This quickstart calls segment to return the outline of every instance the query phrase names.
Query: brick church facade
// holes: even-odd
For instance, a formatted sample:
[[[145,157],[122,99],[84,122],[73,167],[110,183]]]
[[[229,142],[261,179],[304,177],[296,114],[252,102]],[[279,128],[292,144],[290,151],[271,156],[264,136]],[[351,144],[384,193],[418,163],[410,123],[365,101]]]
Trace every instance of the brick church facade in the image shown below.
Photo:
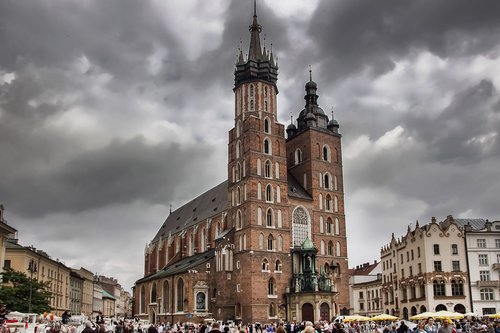
[[[229,131],[227,180],[195,198],[169,215],[145,250],[144,277],[136,281],[134,289],[134,315],[152,322],[169,321],[188,321],[199,322],[206,318],[247,322],[296,321],[330,319],[349,310],[347,248],[341,142],[338,121],[329,118],[318,105],[317,84],[310,78],[305,87],[305,107],[298,115],[296,124],[290,124],[287,128],[278,122],[277,110],[277,87],[278,67],[273,53],[261,47],[260,35],[262,28],[258,21],[254,2],[253,22],[250,28],[250,44],[246,60],[241,51],[235,67],[234,106],[234,128]]]

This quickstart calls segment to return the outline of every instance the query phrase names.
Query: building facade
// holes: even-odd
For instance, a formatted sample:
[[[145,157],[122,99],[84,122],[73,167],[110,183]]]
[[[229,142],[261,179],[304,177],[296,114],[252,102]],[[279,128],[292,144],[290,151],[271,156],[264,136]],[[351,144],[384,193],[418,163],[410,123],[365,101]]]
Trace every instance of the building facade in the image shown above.
[[[84,279],[76,271],[72,269],[70,273],[70,309],[72,314],[78,315],[82,314],[82,307],[83,285]]]
[[[4,213],[5,211],[4,207],[1,203],[0,206],[0,265],[0,273],[2,272],[5,262],[6,247],[6,243],[9,238],[13,238],[17,231],[16,229],[7,224],[7,222],[4,217]],[[10,266],[10,263],[7,264]]]
[[[94,274],[90,271],[82,267],[79,269],[73,269],[74,273],[75,272],[83,279],[82,284],[81,307],[81,313],[90,318],[93,312],[94,279]]]
[[[250,32],[248,56],[244,57],[241,49],[235,68],[234,101],[234,128],[229,131],[227,172],[228,179],[171,213],[145,249],[144,277],[136,282],[134,290],[134,315],[152,321],[199,321],[207,317],[248,322],[288,320],[292,321],[328,319],[349,311],[346,229],[345,225],[341,138],[337,121],[330,119],[318,105],[317,85],[310,76],[305,88],[305,106],[297,118],[297,124],[290,124],[287,128],[278,122],[277,93],[278,66],[272,52],[261,46],[260,35],[262,28],[258,21],[254,2],[254,14]]]
[[[371,316],[381,314],[383,310],[382,305],[382,271],[380,262],[375,261],[373,264],[365,263],[349,270],[350,305],[351,304],[350,314],[361,315],[371,317]]]
[[[17,271],[22,272],[31,277],[41,282],[49,282],[52,295],[49,305],[52,307],[55,314],[60,316],[64,311],[70,309],[70,275],[71,269],[58,260],[54,260],[46,253],[33,247],[21,246],[16,239],[9,239],[6,243],[6,249],[5,262],[8,262],[11,268]]]
[[[471,291],[472,311],[483,315],[496,313],[500,311],[500,221],[479,223],[473,220],[468,221],[464,224],[466,248],[467,250],[469,270],[469,276]]]
[[[470,294],[468,286],[470,282],[467,273],[467,260],[463,229],[460,220],[454,220],[452,216],[448,216],[446,220],[438,223],[434,217],[431,223],[420,227],[418,221],[413,231],[409,226],[406,234],[397,240],[393,234],[390,243],[381,249],[383,313],[399,316],[406,319],[413,315],[428,311],[435,311],[446,310],[464,313],[471,311]]]

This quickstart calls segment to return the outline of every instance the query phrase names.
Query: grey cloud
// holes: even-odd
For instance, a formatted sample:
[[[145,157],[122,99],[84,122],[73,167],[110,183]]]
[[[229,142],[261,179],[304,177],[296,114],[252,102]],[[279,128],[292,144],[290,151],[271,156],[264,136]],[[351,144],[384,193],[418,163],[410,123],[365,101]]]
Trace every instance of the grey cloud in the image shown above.
[[[322,1],[313,16],[308,33],[316,44],[314,57],[321,60],[321,67],[328,71],[328,78],[335,80],[345,77],[353,72],[368,70],[375,75],[379,75],[393,68],[394,61],[407,55],[415,50],[427,50],[444,58],[492,53],[499,42],[500,23],[497,18],[500,14],[500,3],[493,1],[471,2],[466,0],[454,1],[450,0],[440,1],[406,1],[390,0],[382,1],[357,0],[341,2]]]
[[[4,203],[21,214],[27,216],[43,215],[52,212],[77,212],[118,203],[125,203],[137,200],[142,200],[152,203],[166,203],[176,201],[184,192],[178,193],[183,180],[193,179],[194,175],[204,180],[196,183],[200,188],[211,184],[210,173],[200,161],[213,162],[213,147],[202,144],[192,147],[180,147],[175,144],[160,144],[153,146],[147,145],[140,137],[123,142],[116,141],[101,149],[81,153],[61,166],[42,171],[37,170],[36,167],[30,168],[19,174],[14,172],[0,180],[0,197],[9,198]]]

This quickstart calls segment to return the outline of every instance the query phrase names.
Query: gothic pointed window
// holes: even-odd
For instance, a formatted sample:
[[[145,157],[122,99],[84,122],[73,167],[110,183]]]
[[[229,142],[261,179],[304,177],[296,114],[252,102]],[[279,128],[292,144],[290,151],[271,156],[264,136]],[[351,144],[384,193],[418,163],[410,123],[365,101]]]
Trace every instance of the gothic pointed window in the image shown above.
[[[273,196],[272,186],[269,183],[266,187],[266,201],[268,202],[272,202]]]
[[[302,152],[298,147],[295,151],[295,164],[297,164],[301,163],[303,158],[302,153]]]
[[[331,234],[335,233],[333,231],[333,223],[330,217],[328,217],[326,225],[326,232],[327,234]]]
[[[162,300],[163,306],[162,304],[163,312],[165,313],[169,312],[169,306],[170,304],[169,299],[170,293],[168,281],[165,281],[163,284],[163,295]]]
[[[271,208],[269,208],[266,213],[266,226],[268,227],[272,227],[274,226],[273,221],[273,212]]]
[[[276,293],[276,283],[273,277],[268,280],[268,295],[275,295]]]
[[[265,169],[264,176],[267,178],[271,178],[271,162],[268,160],[266,160],[265,165]]]
[[[330,175],[327,173],[325,173],[324,176],[324,188],[326,189],[330,189]]]
[[[340,242],[337,241],[336,244],[336,256],[339,257],[341,256],[341,247]]]
[[[283,249],[283,240],[281,235],[278,235],[277,240],[277,251],[282,251]]]
[[[325,161],[331,161],[331,156],[330,149],[328,145],[324,145],[322,151],[322,159]]]
[[[267,154],[271,154],[271,146],[270,141],[266,138],[263,143],[264,149],[264,153]]]
[[[310,220],[309,215],[306,210],[306,209],[300,206],[293,211],[292,218],[292,238],[293,246],[299,246],[303,243],[306,238],[310,237]]]
[[[327,253],[329,256],[333,256],[333,243],[334,242],[330,241],[328,243]]]
[[[259,249],[263,250],[264,248],[264,235],[261,233],[259,236]]]
[[[280,259],[276,260],[275,267],[275,271],[280,272],[282,271],[282,264],[280,260],[278,260]]]
[[[328,194],[326,197],[325,205],[325,209],[328,211],[331,211],[332,209],[332,200],[330,195]]]
[[[269,235],[268,237],[267,248],[268,251],[273,251],[275,250],[274,246],[275,246],[274,242],[275,242],[273,235]]]
[[[143,286],[141,287],[140,298],[140,311],[141,313],[145,313],[146,303],[146,298],[145,287]]]
[[[270,123],[269,118],[266,117],[264,120],[264,132],[269,134],[270,132]],[[266,109],[267,107],[267,101],[266,103]]]
[[[335,218],[335,234],[338,235],[340,234],[340,224],[338,218]]]
[[[269,263],[267,259],[263,259],[261,269],[262,267],[262,271],[269,271]]]
[[[185,311],[184,310],[184,300],[185,298],[184,283],[181,277],[177,282],[176,295],[176,311],[181,312]]]

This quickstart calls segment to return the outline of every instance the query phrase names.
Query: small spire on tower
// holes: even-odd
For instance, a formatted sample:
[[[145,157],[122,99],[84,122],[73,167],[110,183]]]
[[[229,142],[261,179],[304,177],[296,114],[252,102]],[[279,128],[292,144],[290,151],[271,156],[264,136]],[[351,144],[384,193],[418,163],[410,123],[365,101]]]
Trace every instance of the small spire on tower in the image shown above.
[[[309,71],[310,77],[310,81],[312,81],[312,69],[310,64],[309,67]]]
[[[172,212],[172,204],[170,204],[170,213],[169,214],[173,213]]]
[[[290,114],[291,124],[293,124],[293,115],[291,111]]]

